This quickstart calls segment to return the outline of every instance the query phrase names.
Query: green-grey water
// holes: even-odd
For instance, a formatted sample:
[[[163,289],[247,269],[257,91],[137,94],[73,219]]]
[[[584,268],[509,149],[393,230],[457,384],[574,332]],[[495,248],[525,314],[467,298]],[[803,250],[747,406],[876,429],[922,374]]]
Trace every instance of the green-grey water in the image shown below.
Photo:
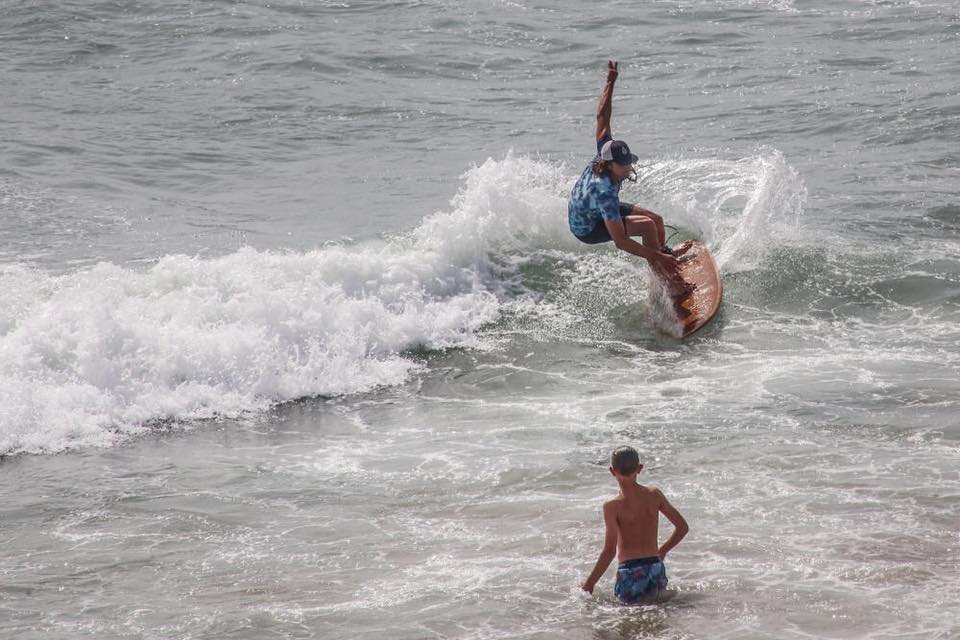
[[[6,3],[1,13],[0,178],[0,636],[20,638],[955,638],[958,634],[960,374],[959,9],[954,2],[504,2],[152,3]],[[566,229],[566,194],[593,151],[593,117],[608,57],[621,60],[612,127],[641,157],[639,178],[621,196],[661,213],[682,237],[701,238],[717,257],[726,290],[721,313],[702,333],[681,343],[660,333],[645,266],[611,248],[580,245]],[[670,598],[659,605],[630,609],[615,604],[611,570],[591,597],[578,590],[603,542],[600,503],[616,489],[605,467],[610,450],[625,443],[641,450],[644,482],[660,486],[691,524],[691,534],[669,557]]]

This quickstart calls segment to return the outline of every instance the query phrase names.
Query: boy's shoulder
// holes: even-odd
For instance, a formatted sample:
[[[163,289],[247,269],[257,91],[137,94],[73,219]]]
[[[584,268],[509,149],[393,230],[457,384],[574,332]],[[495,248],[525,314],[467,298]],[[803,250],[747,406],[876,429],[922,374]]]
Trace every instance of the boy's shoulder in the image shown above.
[[[603,511],[606,513],[613,512],[615,513],[619,511],[621,507],[625,502],[625,497],[621,494],[604,501],[603,506]]]
[[[647,486],[636,484],[637,493],[648,496],[664,497],[662,491],[657,487]],[[622,493],[606,500],[603,504],[604,508],[613,507],[617,505],[623,504],[627,501],[627,497]]]
[[[662,491],[657,486],[649,486],[637,484],[637,492],[646,498],[658,500],[664,500],[665,497]]]
[[[667,500],[664,494],[659,487],[652,486],[650,487],[645,487],[651,497],[661,502]]]

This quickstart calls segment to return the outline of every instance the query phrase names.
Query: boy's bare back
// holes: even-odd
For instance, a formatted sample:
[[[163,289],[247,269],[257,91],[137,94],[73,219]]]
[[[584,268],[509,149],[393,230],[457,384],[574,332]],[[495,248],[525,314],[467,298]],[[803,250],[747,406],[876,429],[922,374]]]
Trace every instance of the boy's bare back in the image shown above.
[[[658,537],[659,514],[664,507],[672,507],[659,489],[634,484],[623,487],[620,495],[604,504],[605,518],[612,517],[618,534],[617,551],[618,561],[623,562],[629,559],[655,556],[659,556]]]

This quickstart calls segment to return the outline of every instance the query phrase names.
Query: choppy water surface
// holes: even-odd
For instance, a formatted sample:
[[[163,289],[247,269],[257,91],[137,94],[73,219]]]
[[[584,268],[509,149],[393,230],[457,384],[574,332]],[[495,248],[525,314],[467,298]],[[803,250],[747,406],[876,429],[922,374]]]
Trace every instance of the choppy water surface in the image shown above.
[[[960,484],[960,196],[958,192],[960,8],[953,2],[801,2],[507,3],[7,3],[1,16],[0,197],[0,635],[22,638],[952,638],[960,634]],[[682,237],[702,238],[717,256],[726,283],[722,314],[695,338],[681,343],[658,333],[644,267],[624,254],[576,243],[565,229],[565,195],[592,151],[592,119],[608,56],[621,60],[613,127],[642,156],[640,177],[622,196],[662,213]],[[668,558],[672,597],[661,605],[631,609],[614,604],[611,571],[591,598],[578,591],[603,542],[599,503],[615,491],[604,461],[612,448],[628,442],[642,450],[645,481],[661,487],[691,522],[691,534]]]

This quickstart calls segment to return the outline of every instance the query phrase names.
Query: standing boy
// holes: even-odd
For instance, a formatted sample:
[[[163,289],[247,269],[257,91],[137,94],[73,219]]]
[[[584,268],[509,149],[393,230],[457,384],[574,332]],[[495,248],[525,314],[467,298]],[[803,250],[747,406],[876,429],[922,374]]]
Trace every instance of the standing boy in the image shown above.
[[[604,546],[592,572],[582,586],[582,590],[592,593],[594,586],[616,555],[619,561],[615,590],[617,597],[625,604],[637,604],[660,593],[666,586],[668,581],[663,560],[669,551],[681,541],[689,529],[685,519],[669,502],[659,489],[640,485],[635,480],[642,468],[637,451],[631,447],[619,447],[612,453],[610,472],[616,479],[620,488],[619,496],[604,503],[603,511],[606,530]],[[658,547],[658,525],[660,512],[675,526],[674,532],[662,547]]]

